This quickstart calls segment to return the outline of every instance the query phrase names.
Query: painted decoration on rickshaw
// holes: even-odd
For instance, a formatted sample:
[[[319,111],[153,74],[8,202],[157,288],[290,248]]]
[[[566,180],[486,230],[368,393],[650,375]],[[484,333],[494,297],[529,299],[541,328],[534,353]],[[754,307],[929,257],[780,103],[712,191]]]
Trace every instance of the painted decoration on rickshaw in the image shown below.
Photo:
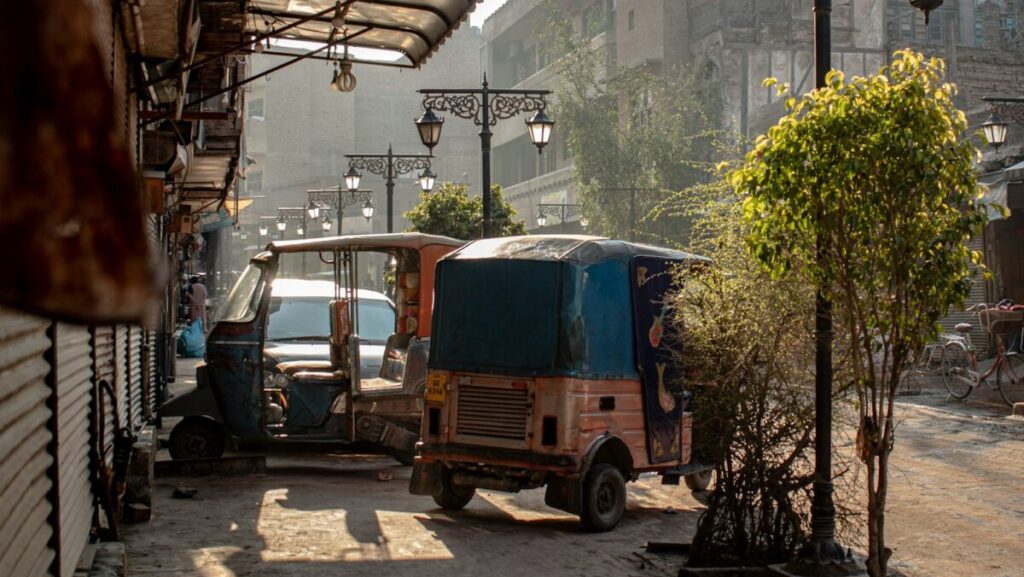
[[[647,257],[637,257],[632,260],[631,271],[635,338],[637,349],[637,363],[643,387],[644,413],[649,458],[653,464],[679,459],[681,454],[682,372],[674,362],[666,337],[668,308],[662,305],[664,298],[672,285],[671,262],[664,259]]]

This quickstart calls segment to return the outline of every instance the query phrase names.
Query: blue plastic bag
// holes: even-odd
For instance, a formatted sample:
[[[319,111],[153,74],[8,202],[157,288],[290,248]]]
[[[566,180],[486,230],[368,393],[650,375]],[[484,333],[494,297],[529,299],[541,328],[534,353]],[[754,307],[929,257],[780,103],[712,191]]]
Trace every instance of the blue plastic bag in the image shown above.
[[[185,358],[200,358],[204,356],[205,352],[205,340],[201,322],[198,318],[190,324],[187,328],[183,330],[178,339],[177,346],[178,353]]]

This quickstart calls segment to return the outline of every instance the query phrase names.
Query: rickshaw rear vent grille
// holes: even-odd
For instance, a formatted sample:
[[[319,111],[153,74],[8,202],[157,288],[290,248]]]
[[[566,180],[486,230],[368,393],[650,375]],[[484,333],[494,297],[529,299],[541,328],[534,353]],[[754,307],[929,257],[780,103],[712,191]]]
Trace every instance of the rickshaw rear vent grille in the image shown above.
[[[459,385],[458,393],[457,434],[516,440],[525,440],[529,415],[529,397],[528,390]]]

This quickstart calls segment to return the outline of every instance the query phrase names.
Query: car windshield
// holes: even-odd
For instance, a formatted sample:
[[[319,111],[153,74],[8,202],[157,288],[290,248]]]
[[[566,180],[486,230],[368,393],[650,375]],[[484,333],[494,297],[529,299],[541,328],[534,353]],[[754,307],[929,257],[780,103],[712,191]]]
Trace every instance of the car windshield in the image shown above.
[[[271,306],[267,324],[266,341],[295,341],[302,340],[327,341],[330,336],[330,322],[329,307],[330,299],[318,297],[276,297],[271,299]],[[378,300],[362,299],[358,301],[359,327],[360,338],[364,341],[384,343],[394,330],[395,320],[395,311],[389,302]]]

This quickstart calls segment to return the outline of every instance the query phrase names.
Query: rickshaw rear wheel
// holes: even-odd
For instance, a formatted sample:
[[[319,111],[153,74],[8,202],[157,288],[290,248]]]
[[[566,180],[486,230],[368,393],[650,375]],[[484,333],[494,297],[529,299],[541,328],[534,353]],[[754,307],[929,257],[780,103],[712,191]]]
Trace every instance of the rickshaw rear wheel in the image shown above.
[[[220,458],[223,454],[226,440],[224,432],[220,426],[212,420],[201,417],[187,417],[174,427],[169,437],[169,449],[172,459],[177,460],[212,458]]]
[[[714,469],[708,469],[700,472],[684,475],[683,478],[686,485],[692,492],[702,492],[707,490],[710,485],[714,475]]]
[[[600,463],[591,468],[584,481],[582,511],[580,517],[583,526],[590,531],[601,532],[608,531],[616,527],[620,521],[625,511],[626,495],[625,480],[621,471],[614,465],[607,463]]]
[[[438,505],[444,509],[449,510],[461,510],[471,501],[475,494],[475,488],[470,486],[461,486],[452,484],[452,470],[445,468],[442,473],[441,480],[441,493],[433,495],[433,498]]]

